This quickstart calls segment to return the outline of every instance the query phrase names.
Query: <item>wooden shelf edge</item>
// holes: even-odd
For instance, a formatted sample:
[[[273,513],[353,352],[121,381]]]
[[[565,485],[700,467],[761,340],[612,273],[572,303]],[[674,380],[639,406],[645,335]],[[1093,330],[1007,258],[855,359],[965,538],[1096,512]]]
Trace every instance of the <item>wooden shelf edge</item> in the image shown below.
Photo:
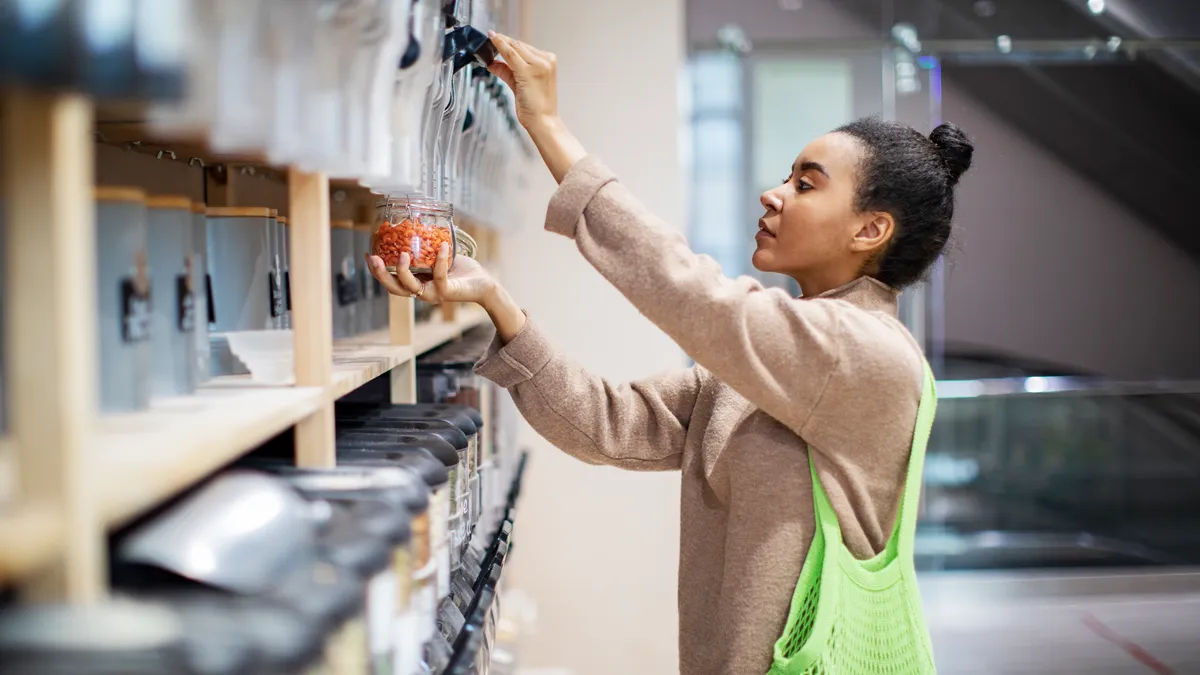
[[[119,526],[141,513],[174,496],[208,475],[316,412],[326,399],[325,392],[318,388],[246,386],[239,387],[202,387],[195,396],[161,402],[150,412],[102,420],[88,453],[90,483],[96,491],[91,501],[101,511],[103,521],[108,528]]]
[[[61,550],[65,536],[63,515],[51,505],[34,503],[0,507],[0,584],[8,584],[18,581],[31,573],[48,565]]]
[[[456,319],[451,322],[442,321],[439,317],[427,322],[417,324],[414,331],[414,352],[418,356],[460,336],[464,332],[489,321],[489,317],[483,309],[475,305],[468,305],[460,308]]]
[[[471,306],[460,309],[458,317],[453,322],[445,322],[438,318],[431,321],[418,323],[414,329],[414,342],[412,346],[393,345],[389,343],[389,334],[386,329],[334,342],[334,366],[332,392],[334,399],[344,396],[372,380],[445,343],[458,337],[464,332],[488,321],[488,316],[481,308]]]

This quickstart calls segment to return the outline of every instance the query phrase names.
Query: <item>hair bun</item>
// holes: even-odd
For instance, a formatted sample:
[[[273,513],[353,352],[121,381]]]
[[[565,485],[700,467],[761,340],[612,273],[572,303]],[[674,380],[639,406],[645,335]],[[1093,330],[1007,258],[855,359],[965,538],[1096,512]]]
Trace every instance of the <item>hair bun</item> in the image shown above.
[[[974,146],[963,131],[957,126],[951,123],[942,123],[931,132],[930,139],[948,168],[951,187],[955,185],[963,174],[970,168],[972,161]]]

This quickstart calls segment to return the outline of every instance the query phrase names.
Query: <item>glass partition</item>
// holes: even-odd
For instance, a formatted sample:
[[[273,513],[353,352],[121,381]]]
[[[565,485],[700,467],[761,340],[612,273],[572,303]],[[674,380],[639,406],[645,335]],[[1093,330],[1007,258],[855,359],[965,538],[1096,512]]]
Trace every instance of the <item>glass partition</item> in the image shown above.
[[[941,384],[938,416],[928,453],[924,500],[918,538],[918,566],[925,570],[997,568],[1169,565],[1200,565],[1200,529],[1193,523],[1200,501],[1200,384],[1165,387],[1107,384],[1064,378],[1031,377],[1005,380],[948,381]]]

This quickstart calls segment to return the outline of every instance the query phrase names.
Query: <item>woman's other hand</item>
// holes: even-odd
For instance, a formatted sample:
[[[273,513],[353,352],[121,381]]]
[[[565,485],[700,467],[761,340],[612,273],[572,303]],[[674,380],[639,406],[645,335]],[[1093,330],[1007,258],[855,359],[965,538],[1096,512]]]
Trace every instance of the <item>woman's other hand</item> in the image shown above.
[[[416,297],[432,304],[447,302],[472,302],[481,304],[496,291],[498,285],[494,278],[476,261],[465,256],[457,256],[452,267],[449,261],[450,255],[449,244],[443,244],[438,253],[431,278],[420,279],[410,270],[411,260],[409,253],[402,253],[394,276],[387,270],[380,256],[368,256],[367,262],[372,273],[391,294],[403,297]]]
[[[488,33],[503,61],[494,61],[489,67],[489,71],[504,81],[515,93],[518,120],[528,132],[555,179],[561,183],[569,169],[586,156],[587,152],[561,121],[558,112],[557,83],[557,60],[556,56],[499,33]]]
[[[506,343],[518,335],[525,325],[525,314],[504,289],[485,268],[472,258],[457,256],[452,267],[449,261],[449,244],[444,244],[439,251],[431,279],[423,280],[414,275],[410,268],[410,256],[406,253],[402,254],[395,276],[388,272],[381,257],[367,255],[367,263],[373,275],[391,294],[403,297],[416,297],[433,304],[448,302],[472,302],[480,305],[486,310],[496,327],[501,340]]]

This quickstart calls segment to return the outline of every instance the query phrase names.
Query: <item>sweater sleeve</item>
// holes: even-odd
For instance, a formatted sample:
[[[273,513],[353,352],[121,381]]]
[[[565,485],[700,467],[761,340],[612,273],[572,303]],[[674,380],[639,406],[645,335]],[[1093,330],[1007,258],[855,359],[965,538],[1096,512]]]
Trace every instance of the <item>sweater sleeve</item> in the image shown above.
[[[643,471],[680,469],[689,422],[700,387],[700,375],[695,368],[677,371],[628,384],[616,385],[565,359],[554,349],[532,320],[527,319],[525,327],[513,340],[502,346],[498,336],[476,368],[478,374],[509,390],[522,415],[540,435],[565,452],[585,462]]]
[[[751,402],[801,436],[830,379],[838,372],[844,344],[846,303],[834,300],[797,300],[779,289],[767,289],[751,278],[725,278],[715,260],[692,252],[683,236],[647,211],[599,160],[588,156],[570,169],[548,207],[546,229],[573,239],[584,257],[643,314],[678,343],[695,362]]]

